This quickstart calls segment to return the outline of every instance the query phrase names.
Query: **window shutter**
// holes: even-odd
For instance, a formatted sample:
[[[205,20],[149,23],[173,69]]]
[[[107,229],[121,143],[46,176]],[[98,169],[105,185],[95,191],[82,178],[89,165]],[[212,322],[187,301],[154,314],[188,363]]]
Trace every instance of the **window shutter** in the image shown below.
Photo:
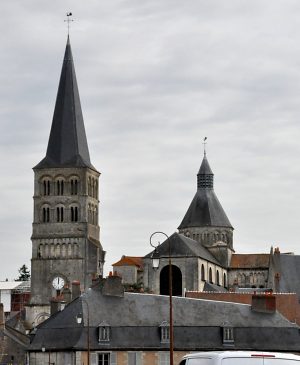
[[[137,352],[136,355],[136,365],[142,365],[142,352]]]
[[[135,357],[136,353],[134,352],[128,352],[128,365],[136,365],[135,361]]]
[[[91,352],[90,355],[91,365],[97,365],[97,353],[93,352]]]
[[[112,352],[110,358],[110,365],[117,365],[117,356],[115,355],[118,355],[114,352]]]
[[[165,352],[160,352],[159,355],[159,365],[168,365],[169,363],[169,353]]]

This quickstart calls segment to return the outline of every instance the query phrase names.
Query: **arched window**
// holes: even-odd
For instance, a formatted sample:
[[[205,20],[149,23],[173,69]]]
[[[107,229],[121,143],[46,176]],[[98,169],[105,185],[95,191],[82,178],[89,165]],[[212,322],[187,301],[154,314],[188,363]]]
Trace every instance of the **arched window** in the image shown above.
[[[91,196],[91,179],[89,176],[88,181],[88,195]]]
[[[220,278],[219,271],[218,269],[216,273],[217,279],[217,285],[220,285]]]
[[[92,205],[88,204],[88,223],[91,223],[91,206]]]
[[[64,193],[64,180],[60,179],[56,181],[56,191],[57,195],[63,195]]]
[[[72,178],[70,182],[71,186],[71,195],[77,195],[78,193],[78,179],[74,178]]]
[[[57,207],[56,210],[56,218],[57,222],[63,222],[64,220],[64,208],[62,207]]]
[[[213,269],[209,268],[209,282],[212,283],[213,283],[212,276],[212,270]]]
[[[42,220],[45,224],[46,223],[50,222],[50,209],[47,205],[46,207],[43,207],[42,210]]]
[[[224,273],[223,278],[223,285],[226,289],[227,285],[227,282],[226,273]]]
[[[205,271],[203,263],[201,266],[201,280],[204,281],[205,281]]]
[[[42,193],[45,197],[46,196],[50,195],[50,185],[51,187],[50,180],[48,179],[44,179],[42,182]]]
[[[96,179],[95,186],[95,198],[98,199],[98,182]]]
[[[91,196],[94,197],[94,180],[92,177],[91,182]]]
[[[94,224],[97,225],[98,223],[98,210],[96,206],[95,209],[95,220]]]
[[[78,220],[78,207],[74,206],[72,206],[71,209],[71,221],[73,222],[77,222]]]

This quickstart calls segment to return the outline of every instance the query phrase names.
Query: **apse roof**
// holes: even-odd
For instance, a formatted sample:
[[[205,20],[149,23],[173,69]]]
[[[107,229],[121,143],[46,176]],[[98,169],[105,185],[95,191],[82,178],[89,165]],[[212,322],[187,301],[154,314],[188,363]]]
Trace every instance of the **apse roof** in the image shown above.
[[[171,250],[171,254],[172,258],[177,257],[198,257],[204,259],[217,265],[221,265],[208,250],[201,243],[187,237],[181,234],[175,232],[169,237]],[[168,257],[169,253],[169,244],[168,239],[163,242],[157,247],[157,251],[160,257]],[[145,256],[146,259],[152,257],[153,250],[152,252]]]

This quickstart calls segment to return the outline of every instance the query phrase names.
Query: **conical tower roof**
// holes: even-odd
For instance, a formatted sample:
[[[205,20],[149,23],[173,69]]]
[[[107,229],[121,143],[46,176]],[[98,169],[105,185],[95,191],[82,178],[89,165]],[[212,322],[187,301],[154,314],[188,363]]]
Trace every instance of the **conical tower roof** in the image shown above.
[[[35,168],[64,167],[88,167],[95,170],[90,161],[89,153],[83,118],[74,65],[69,37],[68,36],[57,95],[51,130],[48,145],[46,156]]]
[[[197,191],[178,229],[181,230],[185,228],[196,227],[207,227],[211,226],[216,227],[226,227],[233,228],[214,191],[213,174],[207,159],[206,155],[205,153],[197,177]]]

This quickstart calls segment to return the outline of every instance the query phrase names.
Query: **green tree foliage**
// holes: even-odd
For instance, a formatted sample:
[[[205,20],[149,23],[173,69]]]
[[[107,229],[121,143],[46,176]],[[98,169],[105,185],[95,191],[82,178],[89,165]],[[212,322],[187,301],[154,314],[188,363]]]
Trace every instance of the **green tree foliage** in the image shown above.
[[[30,272],[29,270],[25,264],[24,263],[18,271],[19,273],[19,277],[14,281],[25,281],[29,280],[31,275],[30,276]]]

